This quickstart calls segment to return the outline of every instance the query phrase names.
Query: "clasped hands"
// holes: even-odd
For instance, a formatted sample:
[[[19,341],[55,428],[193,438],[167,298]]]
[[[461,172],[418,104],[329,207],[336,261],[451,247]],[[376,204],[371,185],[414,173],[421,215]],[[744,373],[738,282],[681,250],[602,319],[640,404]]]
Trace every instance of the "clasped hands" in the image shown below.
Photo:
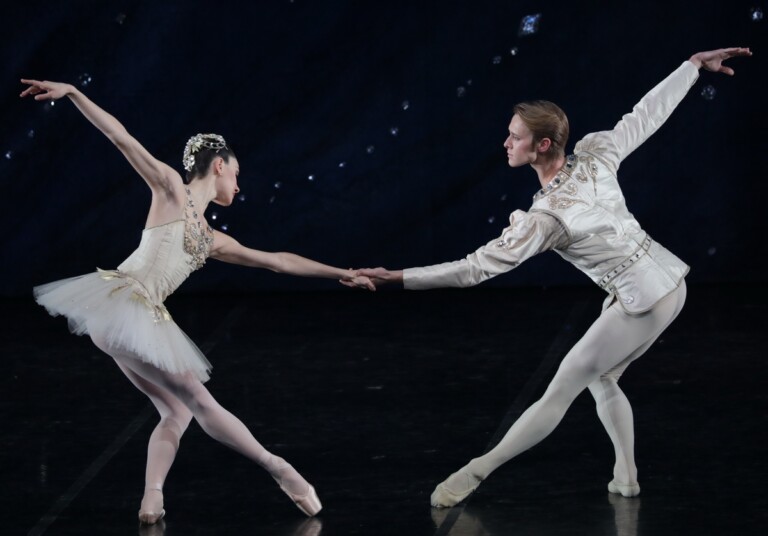
[[[379,266],[378,268],[351,269],[350,277],[340,279],[340,283],[351,288],[366,288],[369,290],[374,291],[379,287],[385,284],[400,281],[402,281],[402,271],[391,271]]]

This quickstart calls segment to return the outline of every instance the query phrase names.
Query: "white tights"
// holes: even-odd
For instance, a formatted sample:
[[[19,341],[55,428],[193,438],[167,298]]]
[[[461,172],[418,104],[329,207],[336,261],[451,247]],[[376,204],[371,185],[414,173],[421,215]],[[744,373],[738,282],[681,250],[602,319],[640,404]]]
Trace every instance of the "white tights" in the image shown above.
[[[474,459],[454,477],[465,478],[470,475],[482,480],[504,463],[538,443],[552,432],[578,394],[588,387],[595,400],[598,415],[613,444],[615,453],[614,481],[625,484],[637,483],[637,471],[634,458],[634,441],[633,416],[630,404],[617,382],[628,365],[643,354],[680,312],[687,295],[684,280],[678,289],[666,297],[649,311],[640,315],[628,315],[616,302],[606,309],[565,357],[543,396],[525,411],[496,446],[486,454]]]
[[[103,351],[111,356],[130,381],[141,391],[148,396],[160,415],[160,420],[149,438],[145,479],[145,493],[142,502],[142,511],[159,512],[162,507],[162,487],[178,450],[181,438],[193,417],[207,434],[214,439],[249,458],[278,479],[284,488],[297,495],[305,495],[309,489],[308,484],[285,460],[270,453],[254,437],[242,422],[218,403],[203,384],[192,373],[172,374],[157,368],[128,353],[108,347],[98,335],[91,334],[92,341]]]

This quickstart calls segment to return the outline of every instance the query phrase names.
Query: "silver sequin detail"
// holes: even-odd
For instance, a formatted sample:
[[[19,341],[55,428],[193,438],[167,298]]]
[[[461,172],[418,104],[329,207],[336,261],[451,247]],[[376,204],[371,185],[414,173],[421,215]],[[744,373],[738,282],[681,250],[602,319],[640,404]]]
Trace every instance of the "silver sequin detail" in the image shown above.
[[[587,204],[585,201],[578,199],[564,197],[560,197],[552,195],[548,197],[548,201],[550,209],[554,210],[559,209],[566,209],[572,207],[574,204],[579,203]]]
[[[564,165],[546,187],[539,190],[534,196],[534,202],[543,197],[548,196],[548,204],[551,209],[566,209],[577,203],[587,204],[586,201],[551,195],[554,191],[559,189],[564,194],[571,196],[577,196],[579,192],[577,185],[569,179],[573,178],[583,184],[588,183],[591,177],[596,193],[596,178],[599,171],[593,155],[580,155],[577,159],[576,155],[568,155]]]
[[[198,215],[191,197],[191,192],[187,187],[186,191],[187,195],[184,241],[184,251],[190,255],[188,262],[193,269],[196,270],[202,267],[210,253],[210,249],[213,243],[213,230],[209,225],[204,226],[199,220]]]
[[[534,196],[534,201],[541,197],[549,194],[559,188],[568,181],[573,171],[577,161],[576,157],[573,155],[566,156],[566,161],[562,168],[557,173],[553,179],[543,188],[538,191]]]

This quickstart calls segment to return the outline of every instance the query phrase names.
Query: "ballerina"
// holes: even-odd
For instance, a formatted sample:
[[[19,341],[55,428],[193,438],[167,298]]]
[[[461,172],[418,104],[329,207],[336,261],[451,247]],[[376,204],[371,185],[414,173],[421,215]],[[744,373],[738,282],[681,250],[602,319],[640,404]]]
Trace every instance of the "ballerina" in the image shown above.
[[[53,316],[65,315],[72,333],[89,335],[96,346],[111,356],[133,385],[149,397],[161,417],[149,439],[144,492],[138,516],[142,524],[155,524],[165,516],[162,489],[183,435],[193,417],[209,436],[249,458],[267,471],[304,514],[314,516],[323,508],[314,488],[288,462],[264,448],[240,420],[221,406],[202,383],[209,379],[210,364],[200,350],[175,324],[163,302],[193,271],[202,267],[208,257],[231,263],[293,275],[338,279],[352,286],[376,290],[370,281],[356,272],[327,265],[288,252],[271,253],[248,248],[221,231],[210,228],[203,214],[210,202],[229,207],[238,191],[239,163],[227,141],[219,134],[198,134],[190,138],[183,151],[184,179],[170,166],[156,159],[113,117],[70,84],[24,79],[20,81],[27,86],[19,96],[32,96],[40,102],[68,97],[81,113],[117,147],[149,187],[153,195],[139,247],[114,270],[103,270],[35,287],[34,296]]]

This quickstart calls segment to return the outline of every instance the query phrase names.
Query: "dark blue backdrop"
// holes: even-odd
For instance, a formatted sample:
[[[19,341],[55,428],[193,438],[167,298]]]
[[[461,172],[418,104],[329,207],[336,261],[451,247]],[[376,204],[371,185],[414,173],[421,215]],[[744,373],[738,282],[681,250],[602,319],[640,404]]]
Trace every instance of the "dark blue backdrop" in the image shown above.
[[[533,1],[409,2],[266,0],[255,2],[146,1],[17,3],[3,9],[2,114],[0,178],[4,195],[1,294],[28,294],[33,285],[118,264],[138,243],[150,192],[117,151],[66,101],[51,105],[18,99],[20,76],[79,83],[83,91],[122,122],[154,155],[181,170],[181,153],[187,138],[197,132],[219,132],[229,140],[240,157],[243,200],[226,209],[210,207],[207,215],[242,242],[258,249],[291,251],[342,267],[380,265],[396,268],[458,259],[498,234],[512,209],[527,208],[538,183],[532,169],[508,169],[502,145],[513,105],[522,99],[545,98],[559,103],[570,116],[572,131],[568,149],[585,133],[611,127],[649,89],[696,51],[724,46],[751,46],[756,56],[734,61],[735,79],[705,72],[668,123],[622,165],[622,183],[631,209],[649,232],[692,266],[691,282],[765,282],[764,270],[756,261],[765,238],[765,62],[766,22],[751,13],[765,1],[569,2]],[[182,287],[182,291],[335,288],[336,282],[299,279],[212,262]],[[588,284],[586,278],[553,254],[546,254],[485,285]],[[522,17],[541,13],[538,32],[519,35]],[[700,94],[710,84],[716,93],[710,101]]]

